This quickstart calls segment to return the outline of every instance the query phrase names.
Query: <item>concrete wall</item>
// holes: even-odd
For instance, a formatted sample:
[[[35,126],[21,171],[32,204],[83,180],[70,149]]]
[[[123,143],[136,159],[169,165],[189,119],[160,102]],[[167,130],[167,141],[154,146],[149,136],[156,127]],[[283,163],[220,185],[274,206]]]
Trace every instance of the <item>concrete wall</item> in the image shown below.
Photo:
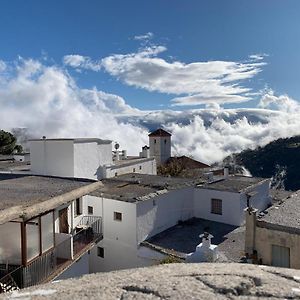
[[[194,193],[194,216],[198,218],[202,218],[208,220],[224,223],[237,226],[240,226],[244,219],[244,212],[241,213],[241,202],[239,193],[235,193],[222,191],[212,190],[207,189],[195,188]],[[213,198],[222,200],[222,215],[215,214],[211,213],[211,199]]]
[[[258,209],[259,212],[266,209],[271,203],[271,198],[269,194],[269,188],[270,182],[268,179],[267,181],[254,187],[254,188],[251,190],[257,194],[250,198],[250,205],[254,208]],[[244,207],[241,208],[244,209]]]
[[[152,175],[156,175],[157,174],[157,170],[155,158],[150,160],[147,160],[143,161],[130,163],[122,165],[116,165],[110,166],[105,168],[105,178],[108,178],[115,177],[115,174],[119,175],[131,173],[148,174]]]
[[[294,234],[289,233],[276,230],[267,229],[267,228],[256,227],[255,238],[255,250],[257,250],[258,255],[258,259],[262,258],[262,263],[268,265],[272,265],[272,245],[276,245],[290,248],[290,267],[296,269],[300,269],[300,235]]]
[[[103,240],[100,241],[97,246],[91,250],[89,258],[90,272],[108,271],[132,267],[136,266],[137,258],[136,224],[136,204],[104,198],[98,198],[98,200],[94,197],[93,201],[97,201],[97,203],[102,205],[103,213],[102,211],[103,219]],[[97,247],[104,247],[104,258],[97,256]],[[118,212],[122,213],[122,221],[114,220],[114,212]],[[92,197],[89,196],[88,200],[92,202]]]
[[[100,179],[103,177],[99,173],[99,167],[108,164],[112,164],[112,147],[111,143],[109,144],[100,144],[100,145],[96,142],[92,142],[88,143],[74,143],[74,176],[79,178]]]
[[[138,202],[137,205],[137,242],[139,243],[152,236],[167,229],[177,224],[179,220],[186,220],[193,217],[193,188],[189,188],[185,189],[171,191],[165,194],[158,196],[146,201]]]
[[[55,176],[70,177],[74,177],[74,162],[73,145],[73,141],[71,140],[51,141],[53,140],[41,140],[37,141],[30,141],[31,165],[31,170],[33,174]]]
[[[151,157],[155,157],[156,159],[157,165],[159,165],[167,161],[171,156],[171,137],[149,137],[150,155]]]

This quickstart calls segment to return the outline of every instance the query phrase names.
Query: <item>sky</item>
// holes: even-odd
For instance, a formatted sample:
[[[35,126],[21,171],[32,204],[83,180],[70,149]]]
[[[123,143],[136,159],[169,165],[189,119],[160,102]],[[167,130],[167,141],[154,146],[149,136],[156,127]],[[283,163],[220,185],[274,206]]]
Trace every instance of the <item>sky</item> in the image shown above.
[[[276,138],[300,134],[299,118],[300,96],[299,82],[300,74],[300,2],[296,0],[258,0],[156,1],[92,1],[65,0],[57,1],[10,0],[0,2],[0,127],[7,129],[26,126],[31,135],[56,137],[69,136],[97,136],[123,142],[133,154],[136,149],[147,142],[147,132],[161,125],[173,132],[173,155],[180,155],[189,153],[196,158],[211,163],[220,160],[230,153],[264,144]]]

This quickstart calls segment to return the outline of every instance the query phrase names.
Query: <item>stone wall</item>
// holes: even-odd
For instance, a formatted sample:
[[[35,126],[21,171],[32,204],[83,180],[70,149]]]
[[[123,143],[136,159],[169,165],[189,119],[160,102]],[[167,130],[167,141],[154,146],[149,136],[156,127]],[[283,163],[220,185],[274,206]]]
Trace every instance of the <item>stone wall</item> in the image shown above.
[[[77,279],[71,279],[34,287],[9,294],[0,294],[0,299],[28,299],[32,300],[45,299],[68,299],[72,300],[83,299],[194,299],[290,299],[300,299],[300,271],[296,270],[243,264],[203,264],[172,264],[153,267],[87,275]]]

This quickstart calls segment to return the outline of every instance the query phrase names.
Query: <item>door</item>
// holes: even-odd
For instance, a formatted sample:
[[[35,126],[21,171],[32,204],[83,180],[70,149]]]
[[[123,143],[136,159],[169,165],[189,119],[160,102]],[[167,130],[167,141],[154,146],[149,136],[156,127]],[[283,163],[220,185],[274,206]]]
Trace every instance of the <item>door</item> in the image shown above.
[[[290,248],[276,245],[272,245],[272,265],[275,266],[280,267],[284,267],[289,268],[290,266]]]
[[[68,209],[67,207],[59,211],[59,232],[62,233],[69,233],[68,215]]]

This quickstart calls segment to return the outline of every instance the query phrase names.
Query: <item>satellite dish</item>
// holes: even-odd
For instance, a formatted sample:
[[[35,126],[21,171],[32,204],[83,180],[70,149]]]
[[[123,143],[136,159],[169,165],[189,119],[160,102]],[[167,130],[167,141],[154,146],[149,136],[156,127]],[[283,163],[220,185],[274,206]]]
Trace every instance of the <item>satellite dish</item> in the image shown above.
[[[115,147],[116,150],[118,150],[120,146],[117,142],[114,147]]]

